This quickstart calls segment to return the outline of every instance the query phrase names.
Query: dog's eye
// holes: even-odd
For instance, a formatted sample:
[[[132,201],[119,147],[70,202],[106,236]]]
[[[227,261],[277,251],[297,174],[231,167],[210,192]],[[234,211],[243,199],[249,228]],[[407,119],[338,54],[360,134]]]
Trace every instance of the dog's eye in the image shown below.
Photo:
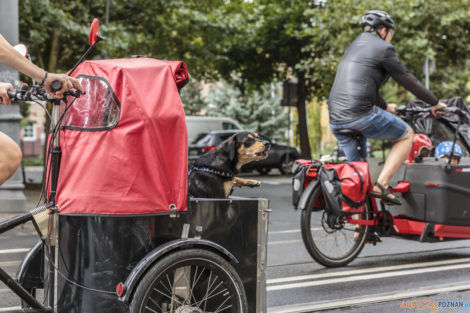
[[[248,147],[254,144],[255,140],[252,138],[247,138],[244,142],[245,146]]]

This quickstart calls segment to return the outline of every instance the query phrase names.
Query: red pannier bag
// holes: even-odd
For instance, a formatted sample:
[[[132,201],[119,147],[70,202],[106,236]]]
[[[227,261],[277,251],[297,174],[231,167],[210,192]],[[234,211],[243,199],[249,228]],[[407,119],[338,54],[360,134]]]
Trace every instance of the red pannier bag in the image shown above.
[[[341,216],[348,216],[354,214],[363,212],[369,185],[369,174],[367,162],[348,162],[337,164],[326,164],[322,166],[319,173],[322,189],[326,204],[326,210],[333,214]]]

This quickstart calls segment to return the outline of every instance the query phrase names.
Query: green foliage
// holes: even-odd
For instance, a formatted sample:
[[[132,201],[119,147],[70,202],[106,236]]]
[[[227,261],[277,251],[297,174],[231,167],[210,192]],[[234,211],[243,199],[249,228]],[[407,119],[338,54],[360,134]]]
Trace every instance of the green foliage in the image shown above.
[[[285,132],[287,128],[288,118],[286,110],[280,106],[281,95],[279,93],[279,86],[275,84],[271,84],[262,86],[259,91],[254,91],[246,95],[242,94],[239,89],[232,87],[226,83],[215,86],[209,93],[208,98],[209,105],[207,115],[218,116],[225,116],[230,117],[240,122],[245,129],[255,131],[274,139],[284,141],[285,139]]]
[[[65,71],[71,68],[78,58],[82,51],[87,47],[89,26],[92,19],[90,14],[102,14],[104,11],[104,4],[93,1],[72,1],[60,0],[56,1],[44,0],[19,0],[19,14],[20,40],[28,46],[33,62],[51,71]]]
[[[248,127],[280,137],[287,119],[281,107],[269,96],[266,101],[261,101],[270,83],[304,75],[308,99],[327,99],[339,63],[347,47],[361,31],[360,20],[365,10],[380,9],[388,11],[394,19],[397,27],[393,42],[402,61],[418,79],[423,80],[422,65],[427,55],[434,59],[437,69],[431,79],[430,88],[440,99],[459,95],[465,97],[470,94],[470,43],[470,0],[361,0],[313,1],[291,0],[236,0],[232,1],[220,0],[113,0],[110,7],[109,24],[104,26],[106,1],[76,0],[20,0],[20,38],[30,49],[35,63],[50,70],[64,71],[70,69],[87,46],[88,28],[93,17],[100,18],[102,26],[99,33],[105,38],[93,56],[124,57],[137,54],[164,59],[178,59],[186,61],[193,79],[215,81],[223,79],[240,90],[218,90],[221,99],[223,91],[228,99],[212,102],[222,114],[234,117]],[[387,101],[402,104],[415,97],[391,80],[381,89]],[[315,123],[318,118],[316,109],[310,109],[310,142],[316,146],[321,135]],[[185,100],[186,110],[192,114],[205,106],[193,91],[189,89],[187,98],[194,98],[192,102]],[[217,109],[209,109],[212,115]]]
[[[44,165],[44,161],[42,157],[38,158],[23,158],[22,161],[23,166],[42,166]]]
[[[180,93],[180,96],[183,103],[184,110],[186,115],[198,115],[203,114],[207,107],[207,103],[202,96],[202,87],[200,83],[194,80],[191,81],[184,87]]]
[[[321,121],[321,102],[313,100],[309,102],[307,106],[309,113],[309,120],[308,118],[309,126],[309,132],[310,136],[309,137],[311,148],[312,146],[313,153],[321,151],[322,128]]]

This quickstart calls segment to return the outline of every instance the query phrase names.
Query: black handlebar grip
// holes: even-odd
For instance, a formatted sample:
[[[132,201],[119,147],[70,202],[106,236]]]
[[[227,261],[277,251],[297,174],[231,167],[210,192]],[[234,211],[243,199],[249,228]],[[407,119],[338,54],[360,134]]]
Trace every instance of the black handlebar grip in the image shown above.
[[[7,90],[7,94],[10,99],[16,98],[15,97],[16,93],[10,90]]]
[[[63,86],[61,82],[58,80],[56,80],[51,83],[51,90],[54,92],[61,90]]]

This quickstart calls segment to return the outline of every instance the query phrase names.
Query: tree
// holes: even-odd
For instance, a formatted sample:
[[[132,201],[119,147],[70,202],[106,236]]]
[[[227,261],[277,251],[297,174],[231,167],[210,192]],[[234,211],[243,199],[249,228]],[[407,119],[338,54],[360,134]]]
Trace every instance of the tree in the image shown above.
[[[299,133],[303,157],[310,157],[310,150],[305,103],[315,98],[319,100],[327,99],[338,64],[347,47],[361,31],[360,20],[365,11],[378,8],[388,11],[396,21],[397,29],[393,42],[402,61],[419,79],[423,80],[422,65],[427,55],[436,61],[437,69],[431,80],[431,88],[441,99],[457,95],[464,96],[469,93],[470,62],[467,57],[470,53],[469,35],[470,29],[470,0],[417,0],[403,1],[381,0],[348,1],[256,0],[209,0],[205,1],[191,0],[112,0],[109,25],[101,28],[100,33],[105,39],[96,53],[113,57],[127,57],[134,54],[139,54],[162,59],[180,59],[187,63],[192,78],[198,80],[215,81],[223,79],[240,90],[243,98],[267,84],[295,78],[299,83],[298,94]],[[68,70],[86,47],[88,28],[93,16],[104,20],[105,1],[82,0],[78,1],[20,0],[20,39],[29,46],[34,62],[52,71]],[[390,82],[382,89],[388,102],[405,103],[412,97],[403,89]]]
[[[206,100],[202,96],[202,87],[200,83],[194,80],[191,81],[184,87],[180,93],[180,96],[183,103],[184,110],[186,115],[196,115],[203,114],[207,108],[207,104]]]
[[[221,44],[221,54],[225,57],[216,59],[216,66],[223,78],[235,84],[242,89],[257,89],[260,85],[274,81],[280,81],[292,76],[298,81],[297,95],[298,101],[297,106],[299,118],[299,129],[301,152],[303,158],[311,158],[311,153],[307,130],[307,118],[305,106],[308,95],[306,91],[309,89],[310,82],[306,79],[306,71],[297,65],[310,57],[309,52],[303,48],[310,43],[311,37],[301,34],[304,24],[310,24],[311,17],[304,14],[304,12],[317,6],[312,2],[296,0],[287,2],[283,1],[272,1],[262,0],[257,1],[240,3],[231,18],[224,20],[227,25],[223,28],[231,35],[224,36],[224,40]],[[231,10],[233,6],[227,5],[225,10]]]
[[[244,96],[239,89],[231,86],[226,83],[222,83],[214,86],[209,92],[208,97],[209,104],[207,114],[214,116],[225,116],[230,117],[240,122],[245,129],[258,132],[271,138],[284,141],[285,139],[285,132],[287,128],[287,112],[280,105],[281,96],[279,93],[279,86],[272,84],[262,86],[259,91],[254,91]]]

